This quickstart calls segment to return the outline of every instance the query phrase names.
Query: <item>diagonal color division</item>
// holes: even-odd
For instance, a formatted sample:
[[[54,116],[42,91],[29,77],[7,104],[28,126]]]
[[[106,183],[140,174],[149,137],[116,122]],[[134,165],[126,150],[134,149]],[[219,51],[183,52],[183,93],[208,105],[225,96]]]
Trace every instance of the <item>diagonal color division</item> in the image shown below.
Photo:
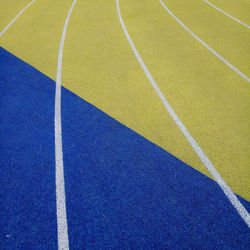
[[[159,88],[142,59],[139,54],[135,46],[132,41],[124,23],[121,14],[119,4],[119,0],[116,0],[117,10],[119,19],[127,39],[134,53],[144,72],[163,104],[175,122],[185,136],[188,141],[201,160],[209,171],[218,184],[232,204],[242,218],[250,229],[250,216],[246,209],[241,203],[236,196],[222,178],[216,169],[210,161],[203,151],[184,125],[170,105],[165,97]]]

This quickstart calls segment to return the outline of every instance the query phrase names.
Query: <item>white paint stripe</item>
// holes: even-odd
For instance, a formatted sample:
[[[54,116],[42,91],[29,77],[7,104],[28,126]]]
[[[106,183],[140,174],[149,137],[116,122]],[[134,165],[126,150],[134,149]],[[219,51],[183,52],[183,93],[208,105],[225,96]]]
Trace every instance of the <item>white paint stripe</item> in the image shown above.
[[[57,214],[57,218],[58,250],[69,250],[68,232],[66,210],[65,188],[64,181],[63,156],[62,143],[62,139],[61,116],[61,84],[62,66],[63,50],[66,33],[67,28],[71,13],[75,4],[77,0],[74,1],[70,8],[65,22],[60,44],[59,52],[58,56],[57,75],[56,82],[55,105],[55,115],[54,119],[55,133],[55,145],[56,167],[56,196]]]
[[[208,45],[203,41],[196,35],[186,26],[170,11],[162,1],[163,0],[159,0],[162,5],[167,12],[185,29],[187,31],[197,40],[203,45],[211,52],[216,56],[223,62],[237,73],[242,77],[248,81],[249,82],[250,82],[250,78],[249,78],[244,74],[240,71],[234,66],[231,64],[224,58]]]
[[[216,9],[222,13],[229,17],[235,21],[248,28],[249,29],[250,27],[250,26],[249,26],[241,21],[225,12],[210,2],[206,0],[202,0],[204,1],[208,4]]]
[[[121,16],[119,4],[119,0],[116,0],[117,10],[120,22],[125,34],[128,41],[133,51],[143,70],[148,79],[161,100],[167,110],[192,147],[201,160],[212,175],[225,194],[244,221],[250,228],[250,216],[246,209],[240,202],[236,196],[222,178],[203,151],[184,125],[168,102],[150,73],[139,54],[135,46],[132,41],[124,23]]]
[[[5,28],[0,34],[0,38],[8,29],[16,20],[25,10],[33,4],[36,0],[33,0],[33,1],[29,3],[26,7],[21,10],[17,15]]]

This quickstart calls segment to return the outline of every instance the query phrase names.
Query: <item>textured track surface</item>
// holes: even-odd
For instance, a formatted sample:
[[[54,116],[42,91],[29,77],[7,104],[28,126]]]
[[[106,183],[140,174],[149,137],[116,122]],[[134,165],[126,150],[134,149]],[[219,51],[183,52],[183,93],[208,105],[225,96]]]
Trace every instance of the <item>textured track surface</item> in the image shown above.
[[[214,181],[160,101],[137,61],[119,23],[115,1],[88,0],[77,2],[71,16],[65,41],[62,74],[62,134],[64,157],[66,199],[70,249],[150,248],[212,248],[247,249],[249,242],[249,230]],[[0,145],[1,197],[1,249],[57,249],[57,230],[55,194],[54,101],[58,51],[64,22],[72,2],[64,0],[36,0],[0,38],[0,76],[1,91],[0,121],[1,141]],[[229,186],[238,196],[249,212],[250,188],[249,182],[250,144],[249,130],[250,92],[249,82],[233,71],[193,37],[166,12],[158,0],[135,1],[131,0],[120,0],[121,13],[129,33],[144,62],[173,108]],[[166,5],[185,25],[223,57],[249,77],[250,33],[248,29],[214,9],[202,0],[181,1],[163,0]],[[250,5],[246,0],[232,1],[210,0],[216,6],[249,25],[250,21]],[[30,1],[22,0],[0,1],[0,33]]]
[[[248,242],[249,232],[248,228],[226,198],[216,183],[99,110],[67,90],[62,88],[62,109],[65,175],[69,240],[71,249],[118,249],[193,248],[220,248],[224,247],[246,249]],[[55,82],[7,52],[0,49],[1,73],[0,77],[2,91],[1,104],[2,114],[1,137],[5,144],[1,149],[1,209],[0,218],[2,225],[1,239],[2,249],[56,249],[56,220],[54,154],[53,115]],[[244,205],[250,210],[250,203],[241,199]]]

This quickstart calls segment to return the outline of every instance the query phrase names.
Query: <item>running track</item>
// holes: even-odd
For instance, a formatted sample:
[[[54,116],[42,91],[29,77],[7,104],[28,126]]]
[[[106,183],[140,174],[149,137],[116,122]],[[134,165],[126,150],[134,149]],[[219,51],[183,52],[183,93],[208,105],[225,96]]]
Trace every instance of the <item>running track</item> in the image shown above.
[[[249,41],[250,5],[246,0],[234,1],[212,1],[194,0],[190,1],[156,0],[135,1],[129,0],[85,1],[14,0],[10,2],[1,1],[0,32],[0,65],[1,103],[0,108],[1,124],[0,128],[1,204],[1,249],[248,249],[250,244],[249,219],[250,204],[249,165],[249,109],[250,105],[249,76]]]

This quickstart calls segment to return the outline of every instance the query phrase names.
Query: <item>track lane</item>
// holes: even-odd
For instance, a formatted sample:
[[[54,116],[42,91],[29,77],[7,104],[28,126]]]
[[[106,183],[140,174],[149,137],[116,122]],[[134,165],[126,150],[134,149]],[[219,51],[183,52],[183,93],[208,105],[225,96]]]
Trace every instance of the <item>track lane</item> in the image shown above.
[[[132,10],[137,7],[148,15],[132,13],[129,18],[137,21],[142,20],[139,26],[127,20],[128,29],[132,31],[131,35],[135,41],[140,52],[158,82],[162,82],[164,88],[170,99],[170,103],[174,103],[180,116],[189,119],[191,109],[192,121],[189,126],[185,120],[189,130],[195,130],[200,145],[206,145],[206,152],[214,163],[223,167],[222,175],[231,187],[233,182],[233,190],[246,197],[249,191],[244,187],[249,177],[245,174],[248,161],[247,129],[249,125],[247,121],[247,108],[249,104],[247,97],[249,91],[245,84],[232,74],[231,70],[226,69],[207,52],[200,52],[205,49],[199,47],[178,25],[168,17],[158,2],[152,2],[154,8],[147,10],[148,0],[145,7],[135,4],[131,9],[129,1],[123,8],[125,8],[124,16],[126,20],[126,6]],[[116,11],[111,0],[108,13],[104,4],[86,2],[84,15],[79,12],[75,22],[78,29],[70,36],[69,47],[65,51],[66,61],[72,62],[64,65],[63,84],[71,90],[92,103],[123,123],[200,171],[209,175],[189,146],[170,118],[161,115],[165,112],[153,90],[148,86],[147,82],[133,56],[128,45],[123,39],[123,35],[115,15]],[[62,25],[69,5],[68,1],[52,2],[47,1],[36,3],[36,8],[26,16],[19,20],[11,30],[1,38],[0,43],[5,47],[55,80],[58,42],[60,35],[58,27]],[[88,12],[89,7],[93,9],[94,14],[101,10],[100,20],[108,20],[102,23]],[[223,113],[219,112],[218,107],[223,107]],[[156,23],[156,12],[160,14]],[[145,15],[147,23],[141,18]],[[41,21],[46,15],[46,22]],[[98,86],[101,81],[104,87]],[[116,39],[119,33],[120,40]],[[226,171],[229,165],[230,172]],[[33,26],[29,25],[31,19]],[[57,12],[52,11],[57,7]],[[172,29],[172,24],[177,30]],[[223,150],[227,144],[227,150]]]
[[[134,53],[144,72],[152,86],[161,100],[166,109],[179,128],[185,136],[187,140],[190,144],[205,166],[209,171],[213,177],[233,206],[250,229],[250,217],[249,213],[229,187],[225,182],[221,176],[208,158],[187,129],[186,127],[175,112],[161,91],[158,85],[155,81],[137,50],[134,44],[131,39],[131,38],[123,21],[122,16],[119,5],[119,0],[116,0],[118,16],[122,27],[129,43]]]
[[[206,2],[198,0],[192,0],[188,2],[184,1],[162,0],[166,7],[185,25],[197,36],[220,55],[228,62],[247,77],[249,82],[250,72],[249,64],[250,58],[250,49],[249,45],[250,37],[250,31],[243,26],[212,8]]]
[[[163,197],[165,197],[165,192],[170,189],[169,188],[169,187],[166,186],[166,187],[164,185],[166,183],[164,179],[161,183],[160,187],[164,186],[164,188],[165,188],[163,193]],[[99,183],[104,184],[105,184],[105,179],[106,178],[102,179],[103,177],[101,173],[98,177]],[[154,170],[156,173],[157,177],[154,176],[154,183],[158,183],[157,180],[159,180],[159,173],[158,168],[156,171]],[[82,131],[83,125],[82,127],[80,126],[77,131],[79,132],[77,136],[77,133],[76,136],[76,142],[78,142],[77,139],[79,138],[78,135],[81,135],[82,135]],[[70,94],[70,98],[68,99],[72,98],[72,102],[66,103],[65,102],[65,107],[66,107],[70,104],[76,99],[72,97],[76,97],[72,94]],[[103,90],[104,89],[106,88],[99,88],[101,87],[96,86],[96,87],[93,92],[94,94],[96,90],[99,90],[101,92],[100,95],[103,93]],[[127,89],[123,88],[125,89],[120,90],[120,96],[118,97],[122,98],[124,94]],[[161,245],[162,244],[166,244],[166,240],[164,240],[165,235],[161,235],[162,239]],[[84,117],[84,113],[85,112],[81,113],[82,111],[80,107],[78,111],[80,115],[81,114],[80,118],[81,117]],[[91,244],[93,244],[92,239],[92,235],[90,236],[88,236],[89,242]],[[139,75],[139,72],[138,74],[136,69],[136,73],[135,72],[133,76],[131,76],[131,79],[138,75]],[[96,165],[100,166],[102,162],[103,164],[103,159],[99,159],[99,164]],[[176,138],[173,138],[173,141],[170,143],[174,144],[176,142]],[[115,108],[117,108],[117,114],[120,110],[120,109],[119,105]],[[152,100],[154,103],[154,98],[150,99],[148,101],[150,104]],[[90,121],[90,127],[92,132],[93,125],[93,123],[92,125]],[[82,153],[84,152],[80,151],[79,153],[79,157],[83,155]],[[67,125],[70,125],[71,121],[69,118]],[[235,240],[233,237],[229,239],[233,241],[230,242],[233,244],[232,242]],[[109,96],[109,98],[113,96],[111,95],[115,93],[113,92],[114,93],[111,92]],[[70,107],[72,108],[72,112],[71,112],[73,115],[74,111],[74,107]],[[107,125],[108,123],[109,125],[113,123],[113,121],[111,122],[107,121]],[[71,155],[70,153],[68,156],[69,157],[68,159],[70,162]],[[245,232],[240,226],[239,233],[242,229],[242,232]],[[90,143],[90,145],[92,141],[93,143],[93,137],[91,137]],[[110,60],[111,63],[114,59],[114,58],[113,56]],[[234,228],[236,230],[238,230],[236,225],[235,223]],[[125,64],[126,60],[123,60],[123,67]],[[95,116],[94,114],[92,117],[91,115],[89,120],[91,120],[91,118],[95,117]],[[92,184],[96,181],[95,177],[93,180],[94,180],[94,181],[90,183]],[[73,208],[73,216],[75,216],[75,211]],[[78,103],[79,103],[83,100],[79,100],[77,101],[75,102]],[[95,110],[92,114],[99,113]],[[137,240],[140,239],[141,239],[139,235],[137,236]],[[93,120],[94,124],[97,124],[94,118]],[[112,182],[114,180],[111,178],[108,180]],[[126,73],[120,78],[123,79],[124,77],[124,75],[128,74]],[[70,118],[70,116],[68,113],[66,117]],[[84,172],[80,170],[80,173],[78,174],[82,174]],[[103,74],[102,76],[106,77],[108,75]],[[102,186],[103,188],[107,187],[104,185],[99,185]],[[79,199],[75,199],[73,202],[73,205],[75,200],[78,201],[79,201]],[[117,54],[120,52],[115,52],[117,53],[113,53],[117,56]],[[111,206],[111,211],[113,211],[113,206]],[[105,15],[107,15],[107,12],[104,11]],[[151,111],[151,113],[154,108],[154,106],[153,106]],[[105,224],[105,225],[109,225],[106,221]],[[133,114],[137,115],[138,113],[136,112]],[[68,169],[68,173],[72,170]],[[85,169],[88,171],[85,173],[89,173],[88,169]],[[132,182],[132,186],[134,186],[134,182]],[[176,241],[176,243],[180,243],[180,241]],[[114,67],[115,66],[111,67],[113,71]],[[122,167],[119,171],[121,172],[122,171]],[[149,98],[150,98],[150,95],[146,96]],[[71,136],[69,136],[69,141],[71,138]],[[107,185],[110,187],[112,187],[112,185]],[[140,211],[140,206],[138,208],[139,210],[137,211]],[[120,212],[119,208],[117,211],[120,213]],[[126,209],[126,211],[131,211],[128,209]],[[100,115],[98,115],[96,114],[96,118],[97,117]],[[144,173],[143,170],[139,170],[143,172],[141,173]],[[213,211],[215,210],[211,209],[212,212],[215,212]],[[68,91],[64,91],[67,93],[68,95]],[[133,100],[133,98],[128,99],[131,100]],[[116,100],[118,100],[117,103],[119,103],[119,99]],[[100,101],[99,104],[100,105],[102,105]],[[70,126],[66,126],[66,130],[68,127]],[[124,135],[124,133],[121,133],[121,135]],[[134,152],[132,152],[132,155],[134,155]],[[72,185],[72,181],[68,181],[71,183]],[[99,210],[97,214],[98,216],[99,214]],[[152,91],[150,94],[153,95]],[[78,157],[76,160],[76,164],[77,162]],[[130,198],[127,200],[131,201]],[[143,103],[145,99],[141,102]],[[74,144],[72,145],[73,147],[74,149]],[[179,164],[182,166],[182,165],[180,162]],[[189,166],[184,166],[185,168]],[[138,176],[140,177],[140,172]],[[145,190],[147,191],[147,186]],[[165,232],[164,230],[160,232]],[[239,236],[240,236],[240,234],[236,234]],[[74,241],[74,243],[76,242],[77,244],[77,241]],[[110,241],[106,241],[109,243],[110,243]],[[50,62],[47,63],[50,65]],[[138,98],[138,95],[135,96]],[[134,122],[137,122],[135,119]],[[81,187],[81,185],[77,186],[80,187]],[[156,191],[157,195],[159,194]],[[144,83],[143,81],[143,85],[144,87]],[[144,92],[143,95],[144,96],[145,96]],[[128,100],[127,98],[127,102],[128,104]],[[167,124],[163,124],[164,126]],[[171,132],[175,132],[173,131],[175,130],[171,131]],[[70,149],[74,151],[72,148]],[[98,159],[98,155],[97,153],[97,157]],[[109,160],[108,158],[108,162],[110,162]],[[153,166],[155,165],[151,165],[151,167]],[[138,178],[139,180],[142,178]],[[139,190],[140,191],[141,191],[140,187]],[[114,213],[110,214],[110,215],[114,215],[112,214]],[[240,241],[238,242],[242,242],[244,241]],[[122,246],[122,242],[120,242],[121,244]],[[105,61],[108,60],[107,58]],[[131,172],[134,172],[134,168],[133,171]],[[176,223],[172,223],[175,224],[176,226]],[[27,239],[30,237],[25,238]],[[159,244],[159,241],[155,241],[158,242]],[[100,41],[103,42],[103,40]],[[109,51],[108,51],[109,53],[111,52]],[[86,60],[83,61],[86,62]],[[111,85],[107,86],[110,87],[110,86]],[[92,98],[95,99],[95,98],[96,97]],[[162,114],[160,113],[159,113],[160,115]],[[101,128],[100,128],[101,130],[103,129]],[[155,150],[158,151],[158,150],[159,149]],[[147,155],[146,153],[145,157]],[[77,164],[74,165],[77,166]],[[171,176],[174,177],[174,175]],[[203,185],[200,186],[203,187]],[[120,189],[123,190],[123,189],[124,188]],[[157,191],[159,190],[157,189],[156,189]],[[98,192],[100,191],[98,190],[97,190]],[[117,204],[116,201],[115,204]],[[184,215],[187,216],[187,214]],[[130,217],[130,216],[131,215],[127,216]],[[172,234],[171,237],[173,237]],[[114,240],[114,238],[111,239]],[[138,243],[139,241],[136,241]],[[88,42],[90,41],[89,39]],[[141,87],[140,90],[142,89]],[[110,103],[109,105],[111,106]],[[72,116],[71,118],[73,119]],[[95,151],[98,152],[100,151]],[[164,154],[166,153],[165,151]],[[182,179],[184,178],[179,178]],[[72,179],[67,179],[70,180]],[[205,180],[204,183],[206,182]],[[180,188],[181,190],[181,185]],[[75,186],[74,189],[75,191]],[[205,190],[206,192],[206,187]],[[149,213],[144,213],[147,214]],[[237,219],[236,222],[237,224]],[[162,225],[161,222],[160,224]],[[156,226],[158,225],[153,225]],[[177,227],[178,229],[178,224]],[[169,238],[169,233],[168,236]],[[102,242],[104,241],[99,241]],[[55,246],[54,244],[53,247]],[[112,29],[111,31],[113,31]],[[126,57],[125,59],[127,59]],[[77,71],[76,73],[78,73]],[[88,106],[87,104],[86,106]],[[101,116],[102,116],[101,114],[100,117]],[[164,139],[166,139],[165,137]],[[141,148],[140,146],[139,148]],[[93,163],[92,161],[91,163]],[[121,166],[120,164],[119,166]],[[205,177],[204,179],[206,179]],[[191,184],[190,186],[192,186]],[[151,185],[150,187],[152,187]],[[147,193],[146,191],[145,193]],[[197,193],[199,193],[198,191]],[[115,196],[114,198],[116,198]],[[176,198],[175,196],[174,198]],[[81,211],[83,211],[82,209]],[[162,214],[161,212],[160,214]],[[112,223],[111,225],[113,225]],[[188,228],[188,226],[186,227]],[[188,230],[190,229],[186,229]],[[76,235],[78,235],[77,233]],[[109,233],[108,235],[110,235]],[[48,243],[47,241],[46,243]],[[235,242],[233,243],[235,244]],[[243,244],[245,244],[244,242]],[[69,52],[70,54],[70,51]],[[79,54],[79,51],[78,52]],[[106,55],[105,56],[106,58]],[[120,58],[119,59],[120,61]],[[117,64],[117,61],[116,62]],[[99,74],[99,71],[98,72]],[[114,105],[114,102],[113,103]],[[186,152],[187,154],[187,151]],[[115,160],[115,157],[114,158]],[[104,172],[105,174],[105,171]],[[150,174],[150,171],[149,172]],[[91,176],[91,173],[90,174]],[[53,182],[52,183],[53,185]],[[114,217],[113,218],[114,220]],[[113,235],[112,236],[113,238]],[[223,237],[222,238],[223,240]],[[144,243],[145,245],[145,242]],[[27,248],[27,245],[26,246]]]
[[[210,2],[206,0],[203,0],[212,7],[219,11],[230,18],[242,25],[249,29],[250,27],[250,26],[245,23],[244,23],[238,19],[232,16],[216,6]]]
[[[13,24],[25,11],[27,9],[37,0],[34,0],[32,1],[28,4],[20,11],[18,13],[6,27],[1,31],[0,36],[1,37]]]
[[[17,56],[33,66],[48,76],[55,80],[57,67],[58,45],[58,41],[60,41],[61,33],[61,29],[58,27],[63,27],[67,12],[70,7],[70,2],[66,0],[59,1],[59,0],[52,1],[45,0],[43,1],[37,1],[25,11],[25,12],[0,39],[0,45]]]
[[[233,0],[211,0],[210,2],[222,9],[231,15],[235,17],[249,25],[250,23],[250,14],[249,16],[250,8],[250,4],[248,0],[238,0],[237,2]]]
[[[18,13],[19,12],[32,1],[26,0],[16,0],[10,1],[4,0],[0,0],[1,11],[0,12],[0,32],[9,24]]]
[[[192,150],[184,137],[171,118],[166,112],[156,94],[149,84],[137,61],[136,61],[128,43],[124,38],[124,34],[117,19],[117,12],[113,0],[105,1],[89,1],[79,2],[71,21],[74,29],[69,28],[68,38],[65,42],[64,55],[65,62],[63,66],[62,84],[85,100],[96,106],[122,123],[163,148],[174,155],[191,164],[196,165],[200,165],[200,160]],[[210,174],[205,169],[206,174]]]
[[[205,48],[193,39],[171,16],[167,14],[158,1],[145,1],[143,5],[129,1],[121,1],[120,5],[123,10],[123,18],[129,32],[138,50],[158,84],[164,95],[168,98],[171,105],[205,152],[226,181],[232,189],[249,199],[249,193],[247,167],[249,163],[249,158],[247,152],[249,147],[248,143],[249,139],[248,130],[249,122],[246,117],[247,117],[249,102],[249,83],[242,79],[229,68],[221,62]],[[199,170],[203,171],[201,166],[191,165]]]

